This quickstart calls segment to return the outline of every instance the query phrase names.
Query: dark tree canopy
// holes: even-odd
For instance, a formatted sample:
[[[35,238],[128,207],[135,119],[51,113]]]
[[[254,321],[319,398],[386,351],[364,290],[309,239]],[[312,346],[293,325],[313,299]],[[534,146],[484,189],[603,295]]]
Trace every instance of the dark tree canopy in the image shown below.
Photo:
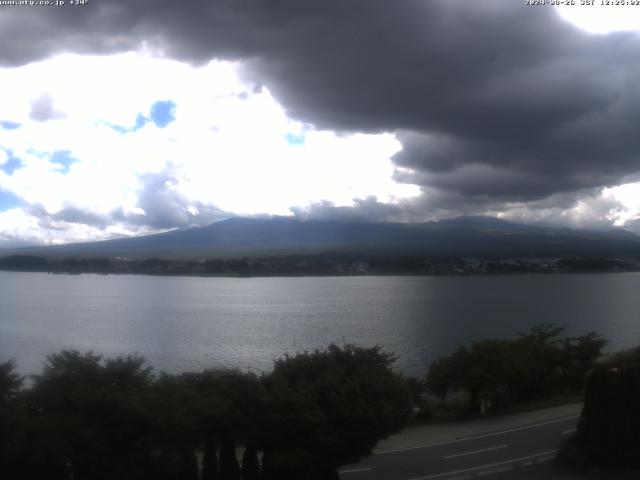
[[[273,372],[266,380],[266,387],[270,396],[270,419],[276,433],[272,438],[268,449],[273,461],[298,461],[308,465],[335,467],[355,461],[369,453],[379,440],[386,437],[402,428],[409,416],[412,408],[410,391],[404,378],[392,370],[393,356],[382,351],[381,347],[361,348],[351,345],[339,346],[331,345],[325,350],[284,357],[276,362]]]
[[[586,385],[584,405],[577,431],[572,441],[582,453],[584,461],[590,464],[621,467],[640,467],[640,347],[613,355],[606,361],[596,367],[589,377]]]
[[[0,412],[0,477],[5,478],[47,478],[53,480],[170,480],[208,479],[231,480],[266,478],[296,479],[335,478],[334,468],[367,454],[380,439],[400,429],[411,411],[410,391],[404,378],[392,371],[393,357],[377,347],[368,349],[348,345],[342,348],[332,345],[327,350],[288,356],[276,362],[273,372],[261,376],[230,370],[212,370],[174,375],[163,373],[156,376],[140,356],[104,358],[91,352],[68,350],[49,356],[30,387],[22,389],[22,379],[15,373],[13,362],[0,363],[0,394],[3,408]],[[245,449],[241,469],[235,447]]]
[[[15,397],[19,391],[23,383],[23,378],[15,372],[15,361],[7,361],[0,363],[0,402],[5,402]]]
[[[0,466],[9,462],[9,458],[15,455],[15,451],[22,435],[20,430],[19,417],[22,415],[21,406],[16,400],[19,394],[23,384],[23,378],[15,372],[15,364],[12,360],[0,363]]]
[[[28,400],[31,408],[29,414],[29,427],[33,429],[35,439],[32,448],[37,461],[33,464],[45,470],[50,467],[71,470],[76,478],[134,478],[134,474],[142,475],[140,470],[147,466],[145,443],[153,421],[148,413],[146,397],[147,390],[153,378],[149,367],[145,367],[143,358],[133,356],[103,361],[102,357],[91,352],[83,354],[76,351],[65,351],[49,356],[41,374],[35,378],[33,388],[28,393]],[[125,472],[130,472],[130,476],[124,476]]]
[[[593,331],[584,336],[559,338],[563,328],[549,324],[536,326],[514,339],[508,340],[489,339],[472,342],[469,347],[461,346],[448,356],[437,359],[430,367],[426,380],[427,388],[435,395],[443,399],[453,391],[467,391],[469,398],[469,412],[474,413],[480,412],[482,406],[501,407],[520,402],[525,402],[547,397],[581,391],[587,374],[594,366],[607,342]]]

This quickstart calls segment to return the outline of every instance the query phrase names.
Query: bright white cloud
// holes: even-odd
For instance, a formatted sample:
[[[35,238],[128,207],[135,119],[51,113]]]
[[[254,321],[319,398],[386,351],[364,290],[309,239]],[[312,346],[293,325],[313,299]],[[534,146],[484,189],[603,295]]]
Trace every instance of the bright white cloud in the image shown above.
[[[575,5],[567,4],[556,6],[558,13],[565,19],[579,28],[592,33],[606,34],[615,31],[627,31],[640,30],[640,3],[635,0],[630,0],[627,2],[617,2],[613,0],[576,0]]]
[[[618,209],[612,213],[612,220],[616,226],[623,226],[627,223],[635,220],[640,219],[640,182],[635,183],[630,183],[614,187],[604,189],[603,196],[613,199],[621,204],[622,208]]]
[[[0,212],[0,244],[22,240],[29,242],[39,242],[43,240],[41,228],[36,218],[26,213],[23,209],[18,208],[15,208]]]
[[[583,228],[608,229],[613,227],[624,228],[640,234],[638,222],[640,218],[640,182],[605,188],[594,192],[589,192],[575,198],[570,202],[566,202],[560,197],[572,194],[562,194],[538,201],[525,204],[515,204],[509,205],[501,211],[493,213],[503,218],[521,221],[527,223],[542,223],[557,226],[566,226],[572,228]]]
[[[9,152],[23,164],[10,174],[0,170],[0,186],[30,205],[40,205],[50,216],[70,207],[98,215],[108,215],[115,210],[140,214],[139,197],[149,176],[170,172],[170,194],[179,197],[187,218],[193,218],[204,204],[237,214],[289,214],[290,208],[327,200],[337,205],[351,205],[354,199],[374,196],[385,203],[419,194],[418,186],[394,183],[391,156],[402,148],[392,134],[346,136],[318,130],[290,119],[268,90],[239,79],[236,64],[216,61],[197,67],[137,52],[110,56],[65,55],[13,69],[0,69],[0,103],[3,107],[0,121],[20,124],[20,128],[0,129],[1,161],[6,162]],[[80,240],[133,232],[126,224],[97,227],[75,222],[60,222],[51,229],[21,208],[2,212],[0,232],[47,241]],[[175,120],[162,129],[149,119],[152,105],[159,101],[172,101]],[[62,152],[74,162],[63,165],[54,162],[56,152]]]

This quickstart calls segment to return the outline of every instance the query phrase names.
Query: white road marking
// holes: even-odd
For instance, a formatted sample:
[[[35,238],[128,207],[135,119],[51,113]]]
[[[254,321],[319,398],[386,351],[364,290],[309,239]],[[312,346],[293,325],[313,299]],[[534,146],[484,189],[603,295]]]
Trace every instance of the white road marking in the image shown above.
[[[509,471],[514,469],[514,467],[510,465],[506,466],[503,466],[494,468],[494,469],[482,471],[477,473],[477,476],[483,476],[490,475],[503,472],[505,471]]]
[[[455,440],[438,442],[427,444],[418,445],[416,446],[391,449],[375,451],[372,453],[375,455],[380,455],[399,452],[419,449],[428,448],[436,446],[447,445],[467,440],[465,439],[457,439]]]
[[[572,428],[574,429],[570,429],[562,431],[561,434],[564,435],[576,432],[576,428]]]
[[[456,458],[459,457],[463,456],[476,454],[505,448],[509,445],[504,444],[506,445],[494,446],[496,447],[490,447],[478,450],[472,451],[456,454],[445,456],[444,455],[444,459]]]
[[[408,480],[427,480],[463,473],[475,471],[483,469],[491,469],[491,468],[514,463],[556,453],[557,449],[526,456],[495,463],[473,467],[461,470],[440,473],[421,477],[416,477]]]
[[[549,456],[541,457],[536,459],[535,462],[538,463],[544,463],[553,460],[555,457],[555,455],[551,455]]]
[[[573,415],[568,417],[542,422],[521,427],[516,427],[509,429],[491,433],[474,436],[465,437],[465,438],[461,440],[472,440],[494,436],[512,432],[524,430],[561,422],[580,417],[580,415]]]
[[[578,415],[570,416],[543,422],[509,429],[485,434],[460,438],[453,440],[419,445],[415,446],[392,449],[381,450],[372,452],[375,455],[379,455],[426,448],[456,443],[495,436],[507,433],[524,430],[561,422],[581,417]]]
[[[365,468],[351,469],[347,470],[343,470],[339,471],[340,474],[344,474],[355,473],[360,472],[373,470],[372,469],[371,467],[367,467]]]

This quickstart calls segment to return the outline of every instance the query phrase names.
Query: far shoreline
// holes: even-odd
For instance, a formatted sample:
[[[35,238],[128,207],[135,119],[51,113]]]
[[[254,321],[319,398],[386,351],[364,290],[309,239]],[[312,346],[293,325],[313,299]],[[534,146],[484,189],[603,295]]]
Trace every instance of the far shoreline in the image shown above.
[[[610,271],[570,271],[548,272],[507,272],[485,273],[425,273],[421,274],[411,273],[377,273],[343,274],[334,273],[320,274],[227,274],[151,273],[115,272],[106,274],[97,272],[83,272],[75,273],[0,269],[0,272],[13,273],[34,273],[54,275],[77,276],[81,275],[102,276],[125,276],[148,277],[170,277],[193,278],[216,278],[239,279],[280,278],[349,278],[404,277],[461,278],[476,278],[480,277],[489,278],[519,276],[589,275],[612,274],[624,274],[639,273],[640,270]]]

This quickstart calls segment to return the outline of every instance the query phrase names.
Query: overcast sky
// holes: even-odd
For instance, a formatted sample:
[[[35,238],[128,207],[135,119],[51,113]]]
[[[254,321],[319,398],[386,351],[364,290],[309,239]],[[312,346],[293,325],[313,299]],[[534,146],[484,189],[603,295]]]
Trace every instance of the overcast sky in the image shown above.
[[[622,227],[640,232],[640,6],[529,6],[514,0],[91,0],[84,5],[42,6],[0,5],[0,246],[100,239],[210,223],[234,215],[295,215],[301,218],[353,218],[380,221],[423,221],[461,215],[490,215],[527,222],[590,228]]]

